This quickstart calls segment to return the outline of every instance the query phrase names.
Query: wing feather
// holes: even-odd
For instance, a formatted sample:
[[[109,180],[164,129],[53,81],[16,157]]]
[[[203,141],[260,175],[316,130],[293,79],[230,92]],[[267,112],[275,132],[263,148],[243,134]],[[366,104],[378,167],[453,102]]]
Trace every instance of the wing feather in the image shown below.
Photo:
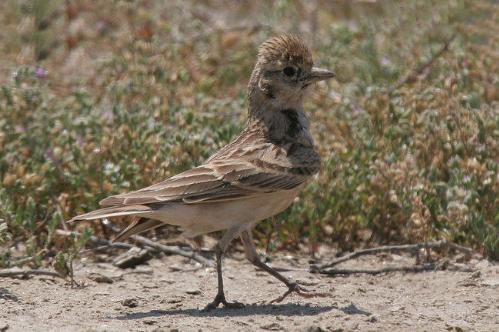
[[[217,160],[212,162],[184,172],[154,185],[132,192],[108,197],[99,203],[105,206],[147,204],[176,201],[181,201],[187,204],[228,200],[241,199],[264,192],[271,192],[281,190],[289,190],[305,182],[309,177],[294,173],[291,168],[289,174],[284,167],[275,168],[261,167],[254,162],[237,159],[238,160]]]

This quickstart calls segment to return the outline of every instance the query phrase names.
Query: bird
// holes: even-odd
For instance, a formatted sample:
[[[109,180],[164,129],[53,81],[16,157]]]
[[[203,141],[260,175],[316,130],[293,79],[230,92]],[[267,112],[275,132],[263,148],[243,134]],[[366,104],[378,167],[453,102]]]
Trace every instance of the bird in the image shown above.
[[[241,308],[243,303],[226,301],[223,284],[222,267],[222,258],[232,240],[239,236],[244,246],[245,256],[253,265],[267,272],[285,284],[287,291],[272,302],[280,302],[293,292],[305,298],[324,295],[304,288],[266,264],[259,258],[251,233],[252,229],[258,222],[277,214],[289,207],[304,188],[320,170],[321,160],[309,129],[309,122],[303,104],[312,84],[335,77],[332,71],[315,67],[310,50],[302,38],[291,34],[282,34],[267,39],[258,48],[257,59],[247,87],[247,105],[248,117],[244,129],[229,143],[210,156],[204,163],[160,182],[136,191],[110,196],[100,201],[101,209],[73,217],[70,222],[128,216],[138,216],[113,241],[120,241],[136,234],[167,224],[179,226],[186,237],[193,237],[217,231],[225,231],[214,247],[218,285],[218,290],[214,300],[206,306],[206,311],[216,308],[221,304],[228,308]]]

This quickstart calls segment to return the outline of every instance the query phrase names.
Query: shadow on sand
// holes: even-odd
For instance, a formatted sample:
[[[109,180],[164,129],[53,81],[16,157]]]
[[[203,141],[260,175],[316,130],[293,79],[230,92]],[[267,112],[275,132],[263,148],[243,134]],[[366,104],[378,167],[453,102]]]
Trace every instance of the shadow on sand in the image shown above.
[[[132,320],[157,317],[180,315],[184,315],[194,317],[240,317],[258,315],[283,316],[314,316],[335,309],[350,315],[354,314],[371,315],[369,312],[357,308],[353,303],[345,307],[340,308],[337,304],[322,306],[313,306],[305,304],[295,304],[294,303],[277,305],[271,304],[250,304],[240,309],[219,308],[209,311],[205,311],[193,308],[189,309],[155,310],[145,312],[140,312],[132,313],[115,317],[115,319],[122,320]]]

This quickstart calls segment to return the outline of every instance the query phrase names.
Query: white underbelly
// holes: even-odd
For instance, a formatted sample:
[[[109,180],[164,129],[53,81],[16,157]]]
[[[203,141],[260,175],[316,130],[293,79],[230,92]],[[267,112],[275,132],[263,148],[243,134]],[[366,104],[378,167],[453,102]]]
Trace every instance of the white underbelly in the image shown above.
[[[169,224],[179,226],[183,229],[186,236],[194,236],[230,228],[234,226],[246,224],[248,227],[257,222],[272,216],[284,210],[290,205],[301,190],[303,186],[299,186],[298,188],[291,190],[258,195],[253,197],[228,201],[209,203],[201,203],[191,204],[173,203],[151,213],[148,217],[162,221]]]

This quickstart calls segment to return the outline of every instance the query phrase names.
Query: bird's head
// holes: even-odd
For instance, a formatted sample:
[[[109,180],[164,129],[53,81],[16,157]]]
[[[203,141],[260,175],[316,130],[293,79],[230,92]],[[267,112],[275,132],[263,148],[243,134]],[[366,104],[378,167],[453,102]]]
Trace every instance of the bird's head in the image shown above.
[[[271,105],[270,109],[280,110],[288,108],[292,108],[301,106],[303,102],[303,98],[308,88],[312,83],[328,79],[334,77],[334,73],[330,71],[314,67],[310,50],[299,37],[292,35],[282,35],[268,39],[259,48],[257,62],[253,71],[249,85],[249,91],[250,103]]]

